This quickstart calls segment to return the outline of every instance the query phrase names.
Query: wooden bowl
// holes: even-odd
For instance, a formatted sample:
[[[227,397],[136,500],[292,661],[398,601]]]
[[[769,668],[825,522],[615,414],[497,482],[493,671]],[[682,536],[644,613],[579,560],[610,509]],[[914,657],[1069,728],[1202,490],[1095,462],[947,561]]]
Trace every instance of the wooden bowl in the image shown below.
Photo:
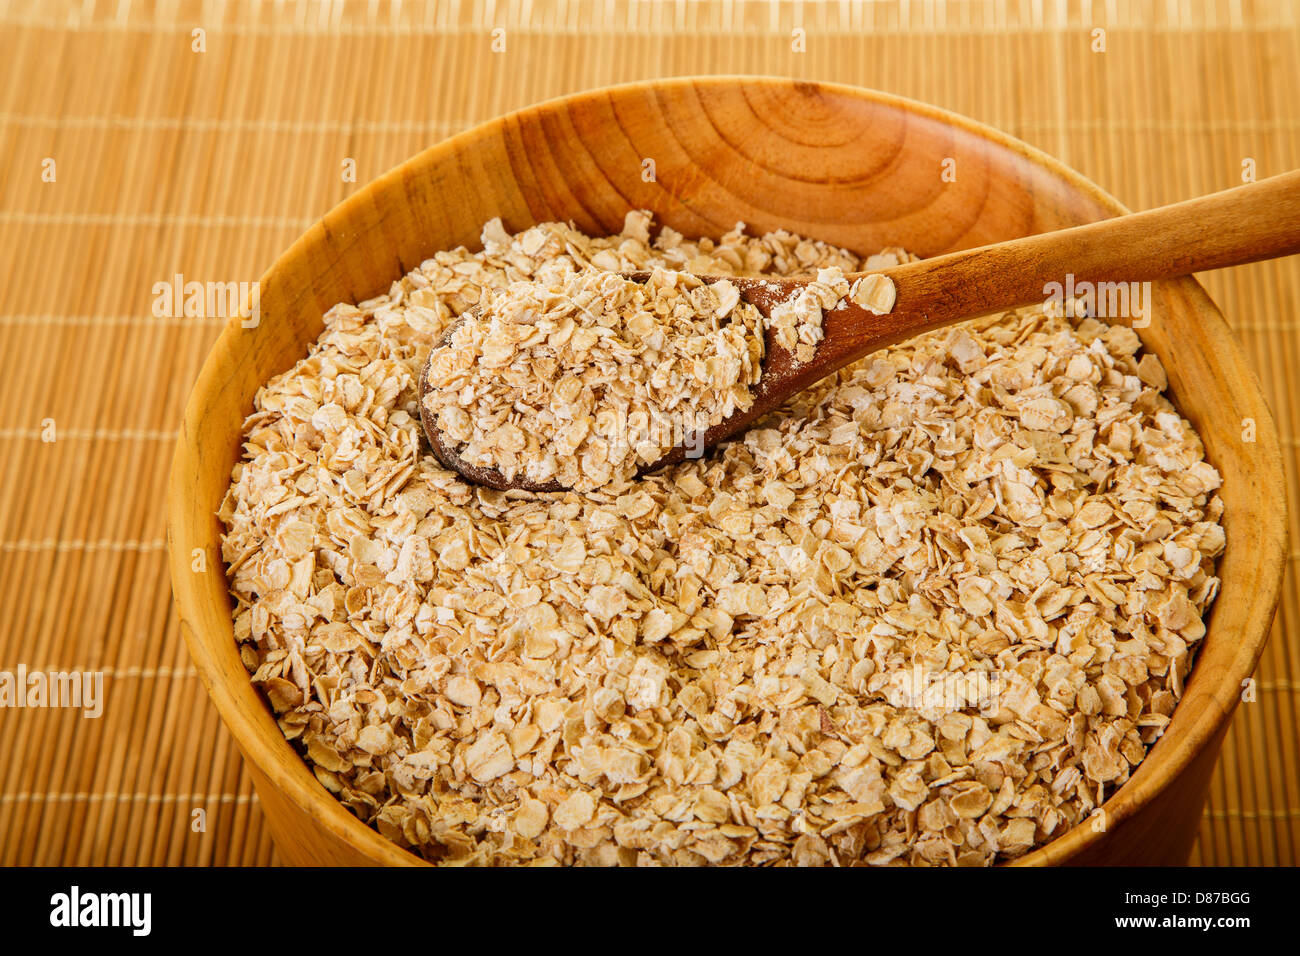
[[[329,306],[371,298],[434,252],[463,244],[477,249],[481,224],[498,215],[512,232],[546,220],[570,220],[589,234],[616,233],[627,209],[649,208],[660,222],[690,236],[721,235],[741,219],[757,232],[781,227],[866,253],[894,243],[926,256],[1096,220],[1126,211],[1098,187],[1053,159],[995,130],[927,106],[869,90],[775,79],[717,77],[633,84],[558,99],[488,122],[422,152],[342,202],[294,244],[260,280],[260,324],[248,330],[233,318],[208,356],[187,408],[170,479],[168,530],[173,587],[190,651],[209,693],[247,760],[274,840],[286,862],[298,864],[410,864],[422,862],[358,821],[320,785],[280,731],[237,654],[216,513],[241,450],[241,428],[259,386],[306,354]],[[1155,320],[1140,336],[1167,367],[1173,398],[1203,437],[1210,461],[1222,472],[1227,546],[1220,565],[1222,587],[1185,694],[1168,728],[1132,778],[1105,803],[1104,828],[1092,819],[1018,861],[1025,864],[1183,863],[1187,859],[1226,726],[1260,655],[1279,594],[1285,544],[1283,475],[1275,426],[1251,370],[1218,311],[1196,280],[1157,283]],[[207,572],[194,572],[196,548],[207,552]]]

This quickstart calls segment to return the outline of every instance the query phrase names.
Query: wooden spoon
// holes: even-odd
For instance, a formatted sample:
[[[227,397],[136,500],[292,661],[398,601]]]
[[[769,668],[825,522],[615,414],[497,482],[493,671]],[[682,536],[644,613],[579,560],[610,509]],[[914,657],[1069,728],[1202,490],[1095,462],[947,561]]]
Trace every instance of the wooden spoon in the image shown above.
[[[1071,280],[1077,291],[1082,283],[1141,283],[1300,252],[1300,170],[1275,177],[1172,205],[1071,228],[975,248],[879,271],[893,280],[898,294],[892,312],[880,315],[845,300],[823,315],[823,337],[811,361],[799,366],[768,330],[762,376],[752,390],[754,404],[706,431],[703,449],[732,437],[803,389],[878,349],[972,317],[1045,301]],[[560,484],[506,479],[499,471],[467,464],[443,438],[423,403],[428,389],[427,362],[418,387],[421,421],[437,459],[472,482],[501,490],[562,491]],[[811,278],[727,278],[765,318],[777,304],[799,293]],[[683,460],[687,451],[680,445],[641,473]],[[1151,301],[1142,302],[1144,324],[1150,318]],[[1132,315],[1098,316],[1128,320]],[[863,274],[849,274],[850,283]],[[644,280],[645,273],[628,276]]]

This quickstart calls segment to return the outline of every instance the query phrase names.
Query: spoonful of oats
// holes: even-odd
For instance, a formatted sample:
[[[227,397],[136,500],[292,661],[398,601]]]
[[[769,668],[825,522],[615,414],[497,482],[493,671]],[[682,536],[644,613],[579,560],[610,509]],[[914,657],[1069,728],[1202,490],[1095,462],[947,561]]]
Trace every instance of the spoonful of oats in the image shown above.
[[[442,464],[475,483],[502,490],[589,491],[692,456],[742,431],[802,390],[878,349],[978,315],[1081,296],[1092,315],[1141,328],[1152,321],[1152,281],[1300,252],[1300,172],[1294,172],[1167,207],[899,265],[874,273],[845,274],[830,268],[807,278],[708,276],[662,270],[643,273],[544,270],[542,276],[491,291],[451,327],[431,351],[419,382],[420,416],[432,449]]]

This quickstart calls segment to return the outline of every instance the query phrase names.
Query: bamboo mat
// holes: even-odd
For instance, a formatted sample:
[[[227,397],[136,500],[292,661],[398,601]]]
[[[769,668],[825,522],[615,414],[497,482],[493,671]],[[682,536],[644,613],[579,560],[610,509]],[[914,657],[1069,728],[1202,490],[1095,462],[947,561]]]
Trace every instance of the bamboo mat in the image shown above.
[[[481,120],[554,95],[615,82],[694,73],[774,74],[861,84],[925,100],[1005,129],[1071,164],[1137,209],[1239,184],[1245,162],[1262,178],[1300,165],[1300,10],[1290,2],[1055,2],[673,2],[265,3],[182,0],[0,0],[0,594],[0,670],[104,670],[107,704],[99,720],[64,710],[0,710],[0,864],[268,864],[277,860],[240,758],[203,691],[182,644],[166,578],[162,504],[173,439],[189,389],[221,322],[153,317],[153,285],[178,274],[201,281],[254,280],[306,226],[363,183],[431,143]],[[1300,601],[1293,561],[1273,634],[1258,673],[1258,701],[1242,705],[1230,731],[1192,862],[1295,865],[1300,844],[1300,768],[1297,757]],[[1265,386],[1295,467],[1300,413],[1289,372],[1300,365],[1300,263],[1294,260],[1209,274],[1203,280],[1237,331]],[[1288,473],[1292,541],[1299,540],[1296,467]],[[342,162],[355,159],[358,183],[343,182]],[[505,52],[491,53],[493,29],[504,28]],[[1104,29],[1105,52],[1093,52],[1094,29]],[[794,29],[802,29],[806,50],[791,49]],[[55,182],[41,179],[53,158]]]

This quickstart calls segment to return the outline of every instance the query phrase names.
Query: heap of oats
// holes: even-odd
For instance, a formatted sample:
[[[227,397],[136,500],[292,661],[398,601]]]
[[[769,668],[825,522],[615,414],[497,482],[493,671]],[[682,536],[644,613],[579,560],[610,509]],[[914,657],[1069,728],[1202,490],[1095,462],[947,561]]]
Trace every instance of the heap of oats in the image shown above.
[[[891,310],[895,288],[886,276],[871,274],[850,284],[838,267],[820,269],[815,280],[763,317],[726,278],[708,284],[690,273],[654,269],[644,283],[599,270],[575,270],[569,259],[540,268],[532,279],[485,290],[480,300],[431,351],[425,405],[443,439],[465,463],[498,471],[508,480],[587,491],[633,478],[640,469],[660,461],[671,449],[699,439],[712,427],[753,405],[751,388],[761,377],[767,328],[796,365],[810,362],[823,335],[823,314],[848,298],[880,313]]]
[[[1164,372],[1129,329],[1030,310],[930,335],[878,354],[801,397],[784,414],[702,459],[590,493],[537,496],[469,487],[421,450],[415,401],[419,365],[444,329],[493,290],[552,269],[791,274],[860,267],[853,255],[784,233],[688,242],[666,228],[650,243],[647,215],[631,214],[621,235],[594,240],[560,224],[541,225],[511,238],[494,222],[485,227],[483,253],[440,252],[372,302],[334,308],[311,355],[261,389],[222,515],[242,657],[320,781],[363,821],[430,860],[463,863],[839,863],[986,864],[1019,855],[1080,823],[1130,775],[1170,719],[1217,587],[1213,560],[1224,548],[1217,475],[1195,434],[1163,396]]]
[[[516,281],[505,289],[489,289],[477,308],[453,329],[446,344],[435,348],[429,365],[427,409],[460,458],[470,464],[497,469],[511,482],[522,477],[538,485],[557,480],[564,487],[583,492],[633,477],[639,468],[659,461],[669,450],[753,404],[750,388],[760,378],[764,344],[761,316],[752,305],[740,302],[738,287],[724,279],[708,285],[689,273],[654,270],[644,283],[611,273],[589,270],[550,273],[546,281]]]

